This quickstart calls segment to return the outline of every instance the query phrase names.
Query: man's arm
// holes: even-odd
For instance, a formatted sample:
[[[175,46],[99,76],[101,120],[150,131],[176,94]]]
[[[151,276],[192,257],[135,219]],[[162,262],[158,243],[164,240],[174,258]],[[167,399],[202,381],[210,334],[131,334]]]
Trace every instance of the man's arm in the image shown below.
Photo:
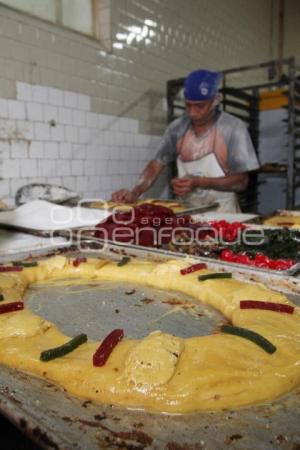
[[[212,189],[221,191],[238,192],[245,190],[248,184],[249,178],[247,173],[234,173],[221,177],[206,177],[188,176],[180,178],[176,178],[172,180],[172,184],[175,194],[180,196],[185,195],[199,187],[202,189]]]
[[[161,172],[164,166],[163,164],[155,160],[151,160],[147,165],[140,176],[136,185],[131,191],[126,189],[122,189],[112,194],[112,201],[116,202],[129,203],[135,202],[139,197],[139,196],[145,192],[150,188]]]
[[[179,118],[170,124],[166,130],[160,143],[155,159],[150,161],[147,165],[139,178],[135,187],[130,191],[126,189],[123,189],[112,194],[112,200],[116,202],[130,203],[136,201],[140,195],[147,191],[152,185],[165,166],[176,159],[176,152],[177,130],[178,126],[182,127],[182,118]],[[186,118],[184,122],[186,122]]]

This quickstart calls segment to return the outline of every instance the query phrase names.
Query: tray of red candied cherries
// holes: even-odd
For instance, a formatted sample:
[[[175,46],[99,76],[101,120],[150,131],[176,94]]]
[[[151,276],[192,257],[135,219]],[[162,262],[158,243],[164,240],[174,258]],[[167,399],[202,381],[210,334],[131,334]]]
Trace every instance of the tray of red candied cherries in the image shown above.
[[[259,270],[269,270],[288,275],[295,275],[300,269],[300,231],[285,228],[279,229],[268,229],[263,227],[250,225],[237,222],[230,223],[224,220],[218,221],[211,221],[204,225],[208,228],[203,233],[199,232],[196,239],[192,242],[188,241],[188,236],[183,232],[183,242],[174,244],[170,242],[169,246],[171,249],[190,254],[217,259],[230,264],[239,264],[249,266]],[[204,224],[198,224],[200,230]],[[188,245],[185,245],[184,239],[185,237]]]
[[[200,221],[196,218],[187,214],[178,217],[171,209],[158,205],[141,204],[130,211],[122,212],[112,215],[96,226],[93,236],[103,241],[126,243],[130,245],[145,247],[155,249],[161,249],[177,253],[201,257],[211,258],[231,264],[250,266],[257,270],[268,270],[285,275],[295,275],[300,269],[300,230],[285,228],[276,229],[263,227],[259,225],[248,224],[237,221],[231,222],[224,220],[205,220]]]

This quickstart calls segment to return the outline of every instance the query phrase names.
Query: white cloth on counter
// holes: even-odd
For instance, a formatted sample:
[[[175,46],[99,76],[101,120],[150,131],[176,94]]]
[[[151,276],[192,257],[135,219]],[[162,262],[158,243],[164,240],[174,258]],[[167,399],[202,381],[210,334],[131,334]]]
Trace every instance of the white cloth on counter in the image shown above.
[[[13,210],[0,212],[0,223],[35,230],[57,230],[93,226],[102,221],[112,213],[104,209],[95,209],[79,207],[69,207],[58,205],[42,200],[36,200],[25,204]]]
[[[24,252],[31,252],[39,250],[50,250],[54,248],[66,246],[68,242],[65,238],[59,237],[47,238],[29,235],[29,234],[13,232],[4,230],[0,230],[0,256],[9,255]]]

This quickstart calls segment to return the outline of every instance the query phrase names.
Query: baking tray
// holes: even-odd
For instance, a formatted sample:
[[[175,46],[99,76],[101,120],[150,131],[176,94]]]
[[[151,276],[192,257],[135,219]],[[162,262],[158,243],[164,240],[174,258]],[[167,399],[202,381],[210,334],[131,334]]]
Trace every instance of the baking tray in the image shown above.
[[[98,404],[73,397],[50,382],[1,366],[0,377],[0,408],[2,413],[44,448],[62,450],[78,449],[85,450],[103,449],[212,450],[223,450],[227,448],[239,450],[269,450],[273,449],[296,450],[300,445],[300,389],[267,404],[236,410],[228,410],[216,413],[202,413],[178,415],[148,413],[141,410],[133,410]],[[140,337],[153,329],[159,328],[184,337],[209,333],[223,319],[212,308],[196,303],[193,299],[178,293],[167,292],[131,284],[101,282],[100,286],[93,283],[73,287],[45,285],[28,289],[24,301],[35,311],[54,322],[68,334],[85,330],[90,338],[99,339],[116,326],[124,326],[127,336]],[[195,308],[185,308],[170,315],[174,298],[177,302],[187,302]],[[108,248],[103,255],[119,259],[120,255]],[[293,296],[292,300],[300,305],[300,296]]]
[[[248,267],[251,272],[260,272],[264,273],[273,274],[283,277],[290,277],[295,276],[300,274],[300,262],[297,262],[288,269],[284,270],[278,270],[251,265],[243,264],[235,262],[225,261],[216,257],[210,256],[210,255],[213,250],[218,251],[226,250],[230,250],[232,246],[229,242],[225,244],[216,244],[203,241],[204,242],[199,241],[199,244],[197,244],[197,249],[202,250],[201,257],[206,259],[209,261],[217,261],[221,264],[225,264],[232,268],[232,269],[237,268],[237,270],[243,267]],[[182,244],[183,250],[181,251],[171,250],[172,252],[190,256],[191,257],[196,256],[191,253],[185,253],[183,248],[189,246],[188,242],[185,246],[184,241]],[[267,229],[269,228],[258,227],[256,226],[252,228],[256,230],[260,228]]]
[[[67,239],[67,243],[64,247],[58,246],[57,249],[53,248],[51,252],[64,252],[73,249],[87,250],[92,247],[96,253],[108,251],[112,256],[113,252],[120,253],[133,253],[142,258],[151,259],[180,258],[192,258],[207,263],[211,268],[215,269],[224,268],[224,270],[241,273],[249,279],[253,278],[258,281],[268,283],[268,279],[272,280],[271,287],[275,285],[285,286],[293,292],[300,287],[300,278],[296,277],[300,272],[300,263],[296,264],[286,271],[279,271],[271,270],[218,260],[212,258],[193,255],[161,249],[145,247],[118,242],[106,241],[99,239],[93,237],[94,231],[94,227],[80,228],[74,228],[71,230],[59,230],[51,231],[47,230],[39,231],[21,227],[9,226],[6,228],[27,233],[45,237],[53,235],[63,237]],[[39,250],[37,251],[33,250],[29,252],[23,252],[20,256],[22,258],[47,254],[47,251]],[[10,260],[17,261],[19,257],[18,254],[0,255],[0,261],[6,262]],[[253,225],[254,228],[266,228],[262,226]],[[253,227],[250,223],[248,226]]]
[[[48,230],[40,230],[12,224],[8,224],[0,222],[0,229],[11,231],[20,232],[36,236],[43,237],[50,237],[54,235],[57,230],[52,230],[54,231]]]
[[[76,230],[73,235],[73,242],[80,246],[85,245],[89,246],[93,243],[101,248],[116,248],[116,252],[123,248],[129,252],[131,248],[135,251],[140,251],[140,254],[157,255],[167,255],[173,258],[185,258],[187,257],[200,260],[203,262],[209,263],[211,267],[227,267],[227,270],[232,271],[241,271],[243,272],[257,275],[262,274],[284,278],[289,278],[300,274],[300,263],[297,263],[287,270],[274,270],[262,268],[255,266],[248,266],[232,262],[224,261],[204,256],[189,255],[189,254],[178,251],[173,251],[160,248],[145,247],[140,245],[129,244],[120,242],[116,243],[115,241],[98,239],[93,237],[95,228],[88,228],[84,229]],[[256,229],[265,228],[262,226],[249,224],[249,227]],[[209,250],[209,245],[203,243],[203,249],[208,248]]]
[[[298,450],[300,443],[299,423],[300,409],[299,390],[271,403],[246,409],[216,413],[203,413],[180,416],[172,416],[165,414],[148,414],[142,411],[125,410],[107,405],[98,405],[72,397],[45,381],[1,367],[0,378],[0,395],[2,412],[24,432],[46,449],[65,450],[97,450],[101,449],[120,450],[222,450],[226,449],[243,450]]]
[[[197,207],[192,207],[181,202],[176,200],[162,199],[158,199],[148,203],[146,198],[145,203],[149,204],[154,205],[159,202],[167,202],[164,206],[168,207],[168,203],[176,203],[181,205],[184,209],[180,211],[174,213],[178,216],[186,214],[193,214],[210,211],[217,209],[219,205],[217,202],[209,204],[205,204]],[[104,208],[102,207],[98,207],[94,205],[97,199],[93,200],[89,200],[85,201],[83,200],[80,202],[80,206],[85,207],[94,208],[105,209],[112,212],[115,208],[121,207],[120,208],[128,206],[138,206],[142,204],[142,201],[136,204],[129,204],[117,205],[113,207]],[[105,202],[101,200],[101,204],[105,204]],[[107,202],[108,204],[111,202]]]

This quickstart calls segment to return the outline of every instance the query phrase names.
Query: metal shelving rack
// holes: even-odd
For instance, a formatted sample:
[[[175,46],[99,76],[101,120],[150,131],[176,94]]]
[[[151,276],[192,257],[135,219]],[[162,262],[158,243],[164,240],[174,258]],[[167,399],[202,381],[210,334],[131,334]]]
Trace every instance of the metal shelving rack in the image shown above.
[[[287,126],[287,161],[286,176],[287,180],[286,203],[286,209],[295,209],[295,190],[300,187],[300,175],[296,175],[300,167],[300,79],[296,76],[297,70],[295,59],[291,57],[283,60],[275,60],[263,63],[229,69],[222,71],[223,79],[221,91],[223,95],[222,109],[239,118],[246,123],[255,149],[258,154],[259,134],[259,109],[260,93],[282,88],[289,99],[287,107],[288,113],[286,122]],[[168,123],[183,114],[185,108],[182,92],[184,77],[167,81]],[[257,212],[258,177],[256,173],[251,173],[250,182],[247,190],[240,198],[242,209]],[[255,75],[255,71],[263,72],[264,80],[260,83],[238,86],[229,80],[233,74],[237,78]],[[174,166],[172,172],[177,172]],[[276,169],[271,173],[276,175]],[[282,171],[277,173],[282,176]],[[259,172],[264,173],[263,168]]]

